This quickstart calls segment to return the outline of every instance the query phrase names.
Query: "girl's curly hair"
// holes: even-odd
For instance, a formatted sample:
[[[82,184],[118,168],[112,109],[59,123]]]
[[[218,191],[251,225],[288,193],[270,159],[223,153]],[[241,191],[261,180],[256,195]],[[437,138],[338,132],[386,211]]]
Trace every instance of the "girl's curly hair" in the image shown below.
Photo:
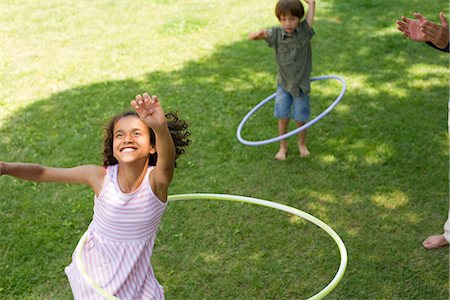
[[[176,152],[175,160],[185,152],[183,148],[191,143],[191,140],[187,138],[190,136],[190,131],[186,130],[188,126],[187,122],[178,118],[178,113],[174,112],[170,112],[164,116],[166,116],[168,127],[174,143]],[[112,118],[105,129],[103,156],[103,166],[108,166],[117,164],[118,162],[113,154],[113,148],[114,128],[117,122],[122,118],[129,116],[135,116],[139,119],[139,115],[133,111],[127,111]],[[153,154],[149,154],[149,166],[155,166],[157,161],[157,152]],[[149,126],[150,140],[150,144],[154,146],[156,145],[156,138],[153,130]]]

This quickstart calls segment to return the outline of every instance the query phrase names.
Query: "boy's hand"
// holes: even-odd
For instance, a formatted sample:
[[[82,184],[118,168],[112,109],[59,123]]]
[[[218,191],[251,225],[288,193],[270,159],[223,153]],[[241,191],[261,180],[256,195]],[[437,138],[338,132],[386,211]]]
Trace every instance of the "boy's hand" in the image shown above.
[[[263,39],[269,36],[269,32],[266,30],[261,30],[258,36],[258,37]]]
[[[131,101],[131,106],[135,109],[139,116],[149,127],[153,129],[157,129],[163,126],[167,127],[167,121],[163,110],[157,97],[154,94],[151,98],[146,92],[142,95],[137,95],[134,100]]]
[[[264,39],[270,35],[270,34],[268,30],[261,30],[259,31],[250,33],[248,37],[251,40],[257,40]]]

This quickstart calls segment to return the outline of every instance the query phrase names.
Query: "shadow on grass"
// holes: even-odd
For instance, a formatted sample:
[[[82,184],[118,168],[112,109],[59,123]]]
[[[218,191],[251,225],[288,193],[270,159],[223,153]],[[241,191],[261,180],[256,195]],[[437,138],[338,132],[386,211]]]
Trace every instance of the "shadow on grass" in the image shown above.
[[[447,171],[446,104],[448,97],[446,74],[417,74],[408,71],[418,52],[431,54],[420,58],[420,64],[440,68],[446,58],[419,44],[411,46],[397,34],[385,33],[384,28],[396,20],[372,20],[368,26],[374,34],[357,33],[346,38],[361,38],[361,44],[356,49],[345,43],[345,34],[371,15],[371,5],[361,1],[368,8],[367,13],[342,22],[322,20],[315,27],[314,76],[336,74],[347,79],[349,88],[341,106],[309,130],[309,144],[313,155],[307,159],[297,158],[294,139],[290,139],[290,155],[285,163],[272,160],[277,144],[254,148],[240,145],[235,138],[235,130],[242,117],[259,101],[274,91],[275,67],[272,51],[262,44],[242,41],[220,48],[210,56],[186,64],[184,68],[173,73],[157,72],[146,74],[143,81],[129,80],[104,82],[74,88],[41,100],[15,113],[0,130],[2,159],[9,161],[28,161],[57,166],[69,166],[91,163],[101,164],[102,128],[111,116],[128,109],[128,104],[135,94],[147,91],[159,95],[166,110],[177,110],[191,125],[193,143],[186,156],[181,158],[171,193],[207,192],[245,195],[284,203],[311,213],[328,223],[341,235],[349,250],[349,267],[343,282],[330,296],[337,298],[444,298],[448,287],[446,257],[442,251],[432,253],[421,250],[420,241],[428,234],[440,232],[445,217],[448,192]],[[330,280],[337,268],[338,257],[321,249],[334,245],[323,236],[307,240],[309,235],[320,233],[290,221],[286,215],[259,213],[255,208],[242,215],[243,207],[209,204],[198,208],[194,205],[169,207],[157,244],[161,254],[153,260],[171,299],[193,296],[192,285],[201,282],[204,297],[239,297],[238,291],[218,290],[224,274],[229,274],[228,285],[249,288],[247,297],[276,298],[272,291],[283,290],[283,298],[304,297],[316,292]],[[54,281],[65,282],[60,270],[68,261],[79,235],[91,218],[90,192],[82,188],[52,185],[50,189],[35,184],[2,178],[1,191],[12,201],[1,201],[3,261],[1,267],[4,277],[0,294],[25,296],[30,289],[44,295],[49,285],[39,285],[47,281],[50,273]],[[291,277],[284,284],[268,275],[279,270],[264,269],[264,263],[284,257],[263,249],[268,240],[286,237],[280,244],[287,247],[298,235],[290,226],[306,234],[301,238],[318,248],[305,250],[303,278],[318,276],[310,273],[311,269],[324,275],[307,284]],[[214,245],[217,233],[222,236],[237,235],[239,243],[225,239],[218,243],[234,245],[231,250],[239,248],[252,257],[250,264],[231,260],[238,252],[217,252],[191,246],[204,236],[211,238],[207,247]],[[259,242],[249,237],[253,225],[263,228],[265,238]],[[28,273],[28,278],[21,278],[20,263],[28,269],[42,270],[42,276]],[[30,249],[21,249],[22,240],[31,241],[31,248],[42,254],[30,260]],[[234,229],[205,234],[213,222]],[[20,188],[36,190],[36,199],[22,199]],[[343,20],[350,16],[344,4],[336,12]],[[194,260],[185,272],[176,269],[184,260]],[[313,97],[327,99],[329,92],[319,89]],[[262,122],[273,123],[272,115],[261,115]],[[307,258],[315,255],[321,259],[308,266]],[[333,32],[333,28],[342,34],[321,36],[319,32]],[[296,260],[296,249],[289,249],[288,257]],[[182,282],[196,271],[189,286]],[[258,279],[245,278],[262,270]],[[52,247],[52,241],[58,241],[64,246]],[[248,215],[259,215],[248,224]],[[269,277],[275,284],[263,284]],[[177,258],[177,266],[172,265],[171,258]],[[302,272],[297,264],[292,271]],[[190,227],[183,223],[192,218]],[[219,210],[220,216],[210,213]],[[196,227],[202,220],[207,223]],[[180,234],[190,238],[181,239]]]

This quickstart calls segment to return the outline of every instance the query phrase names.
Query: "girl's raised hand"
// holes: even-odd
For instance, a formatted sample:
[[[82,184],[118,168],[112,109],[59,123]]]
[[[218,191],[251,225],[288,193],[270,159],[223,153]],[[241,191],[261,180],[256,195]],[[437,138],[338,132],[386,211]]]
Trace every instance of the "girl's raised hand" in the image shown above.
[[[137,95],[134,100],[132,100],[130,104],[135,110],[139,116],[147,125],[153,129],[157,129],[159,127],[163,126],[167,126],[167,121],[163,110],[158,99],[154,94],[151,98],[147,92],[142,95]]]

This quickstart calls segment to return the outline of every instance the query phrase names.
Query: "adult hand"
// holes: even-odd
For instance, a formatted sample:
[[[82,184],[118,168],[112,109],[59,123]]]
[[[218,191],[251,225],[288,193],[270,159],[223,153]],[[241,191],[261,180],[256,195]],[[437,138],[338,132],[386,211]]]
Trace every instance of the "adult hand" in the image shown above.
[[[432,42],[436,47],[441,48],[445,48],[449,43],[449,30],[447,21],[443,12],[440,12],[439,16],[441,21],[441,25],[424,19],[425,20],[421,25],[421,31],[426,39],[428,41]]]
[[[412,19],[402,16],[401,21],[397,21],[398,29],[399,30],[408,38],[415,41],[422,42],[428,41],[428,40],[421,28],[421,24],[422,24],[428,21],[419,13],[415,13],[413,14],[416,19],[416,20]]]

